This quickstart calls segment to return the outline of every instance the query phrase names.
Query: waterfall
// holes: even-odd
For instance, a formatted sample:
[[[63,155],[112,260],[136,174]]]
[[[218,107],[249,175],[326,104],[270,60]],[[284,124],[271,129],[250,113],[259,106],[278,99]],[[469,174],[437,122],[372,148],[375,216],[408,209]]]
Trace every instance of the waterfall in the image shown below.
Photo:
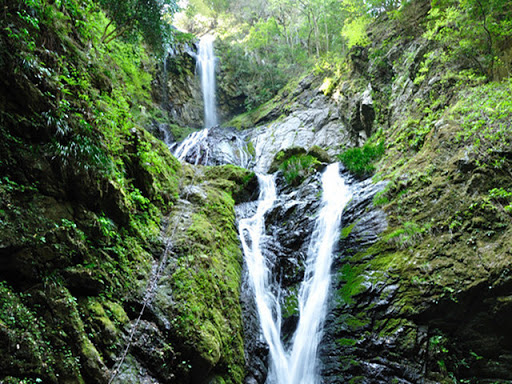
[[[194,132],[188,136],[183,141],[173,152],[174,155],[180,162],[186,159],[190,162],[197,165],[202,159],[202,164],[207,164],[208,160],[209,152],[209,146],[207,140],[209,132],[209,128],[205,128],[200,131]]]
[[[259,204],[255,215],[251,218],[240,220],[239,228],[241,240],[252,286],[263,335],[269,346],[270,356],[270,369],[266,384],[320,384],[317,360],[317,350],[322,337],[323,325],[327,310],[327,301],[330,282],[330,272],[334,247],[339,236],[341,216],[344,207],[351,197],[351,193],[339,173],[339,164],[332,164],[327,167],[322,176],[322,186],[323,190],[321,207],[309,247],[304,280],[299,291],[299,321],[290,346],[286,348],[282,341],[280,332],[281,322],[281,309],[279,303],[280,292],[272,293],[271,275],[260,245],[265,236],[264,218],[266,213],[272,206],[277,197],[274,182],[272,176],[259,176],[260,190]]]
[[[207,165],[209,155],[208,140],[209,128],[218,125],[216,106],[215,64],[216,60],[213,49],[214,36],[206,35],[200,39],[198,53],[195,57],[197,62],[197,68],[201,81],[201,88],[203,96],[204,108],[204,129],[200,131],[190,134],[172,153],[181,161],[186,160],[196,165],[200,162]]]
[[[203,95],[204,107],[204,127],[209,128],[217,125],[218,123],[216,109],[216,96],[215,69],[216,59],[214,55],[213,46],[214,37],[210,35],[205,35],[200,39],[197,60],[197,67],[200,75],[201,83],[201,87]]]

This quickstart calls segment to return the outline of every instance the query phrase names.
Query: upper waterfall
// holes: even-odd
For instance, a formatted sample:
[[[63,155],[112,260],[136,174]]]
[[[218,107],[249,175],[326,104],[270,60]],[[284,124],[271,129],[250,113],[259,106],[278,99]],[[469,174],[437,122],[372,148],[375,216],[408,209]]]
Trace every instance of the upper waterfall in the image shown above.
[[[200,39],[197,60],[197,66],[201,81],[201,87],[203,95],[204,107],[204,127],[207,128],[218,125],[218,121],[216,107],[216,87],[215,74],[216,58],[214,54],[213,45],[214,37],[211,35],[205,35]]]

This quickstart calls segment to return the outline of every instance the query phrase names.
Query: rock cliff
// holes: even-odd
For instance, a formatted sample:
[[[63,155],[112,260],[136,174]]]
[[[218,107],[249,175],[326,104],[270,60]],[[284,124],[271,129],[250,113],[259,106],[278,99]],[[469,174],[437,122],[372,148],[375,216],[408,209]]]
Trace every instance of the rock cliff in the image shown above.
[[[176,138],[185,136],[184,127],[202,127],[202,110],[191,45],[176,45],[174,54],[157,64],[141,42],[113,41],[104,45],[100,38],[109,22],[104,13],[84,7],[88,3],[73,0],[63,3],[27,2],[6,5],[0,17],[7,27],[0,30],[0,133],[0,383],[265,383],[268,350],[261,340],[236,231],[235,204],[239,218],[252,214],[257,187],[253,172],[227,163],[233,163],[264,172],[276,172],[281,197],[265,219],[271,240],[264,246],[285,289],[282,331],[289,338],[297,321],[296,290],[304,271],[304,256],[319,201],[318,171],[344,153],[374,156],[358,169],[347,154],[344,174],[354,194],[346,210],[336,252],[330,309],[319,354],[325,383],[503,383],[512,381],[511,278],[512,177],[510,80],[485,83],[463,75],[467,61],[442,62],[443,46],[423,36],[429,1],[405,3],[399,18],[382,17],[369,27],[369,46],[353,48],[338,70],[317,71],[291,82],[275,99],[211,131],[209,165],[180,165],[166,146],[141,127],[169,127]],[[241,97],[223,84],[224,120],[240,110]]]

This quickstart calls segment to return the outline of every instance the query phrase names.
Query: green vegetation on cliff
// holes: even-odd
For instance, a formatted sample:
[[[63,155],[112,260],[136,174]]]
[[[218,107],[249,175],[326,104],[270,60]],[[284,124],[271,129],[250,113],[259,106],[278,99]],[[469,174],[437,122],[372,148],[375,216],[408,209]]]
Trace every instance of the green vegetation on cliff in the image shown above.
[[[507,382],[510,378],[510,364],[504,356],[511,350],[500,342],[491,349],[494,340],[507,340],[511,329],[501,327],[510,309],[506,292],[510,283],[510,239],[512,219],[510,212],[510,179],[512,131],[510,124],[512,105],[509,100],[512,84],[508,76],[503,76],[512,66],[510,59],[510,2],[440,2],[411,2],[371,25],[368,30],[371,37],[364,51],[355,52],[352,58],[353,72],[342,74],[331,93],[336,94],[348,82],[361,82],[360,93],[371,81],[377,128],[385,150],[374,165],[376,173],[374,181],[385,181],[386,187],[373,198],[374,207],[365,207],[373,215],[382,210],[387,214],[387,227],[372,246],[363,247],[367,235],[362,216],[347,224],[342,234],[342,243],[345,247],[336,297],[339,303],[338,338],[343,367],[339,370],[347,380],[361,373],[361,360],[384,365],[404,358],[408,367],[423,365],[421,377],[435,382],[452,383]],[[345,152],[340,160],[359,162],[370,142]],[[354,318],[363,321],[354,329],[346,322]],[[354,174],[365,167],[348,167]],[[387,348],[377,347],[381,341]]]
[[[243,169],[228,165],[220,167],[211,167],[201,170],[188,169],[188,178],[184,185],[185,197],[189,203],[179,206],[171,217],[168,232],[172,235],[174,252],[180,256],[174,264],[170,285],[175,303],[169,316],[176,338],[190,347],[191,351],[183,356],[191,365],[182,368],[182,377],[191,377],[191,382],[195,382],[207,372],[196,372],[198,366],[205,370],[214,369],[208,374],[226,383],[242,383],[245,376],[244,369],[245,364],[241,309],[239,296],[240,290],[242,257],[234,215],[234,197],[238,197],[254,177],[253,173]]]

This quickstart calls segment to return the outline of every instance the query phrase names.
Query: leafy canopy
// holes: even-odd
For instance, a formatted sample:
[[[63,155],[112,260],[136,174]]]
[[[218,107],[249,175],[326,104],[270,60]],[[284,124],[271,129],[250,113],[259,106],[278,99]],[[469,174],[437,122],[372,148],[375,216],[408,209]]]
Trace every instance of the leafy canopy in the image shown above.
[[[108,42],[120,36],[130,37],[137,33],[141,33],[148,44],[154,48],[162,47],[165,40],[171,35],[171,27],[165,20],[179,9],[176,0],[99,0],[100,5],[105,10],[115,26],[115,28],[109,31],[110,23],[106,28],[103,35],[103,41]]]
[[[508,0],[434,0],[429,15],[429,27],[425,35],[428,39],[440,42],[444,48],[444,61],[456,60],[460,62],[491,79],[502,77],[510,72],[503,57],[512,37],[512,1]]]

